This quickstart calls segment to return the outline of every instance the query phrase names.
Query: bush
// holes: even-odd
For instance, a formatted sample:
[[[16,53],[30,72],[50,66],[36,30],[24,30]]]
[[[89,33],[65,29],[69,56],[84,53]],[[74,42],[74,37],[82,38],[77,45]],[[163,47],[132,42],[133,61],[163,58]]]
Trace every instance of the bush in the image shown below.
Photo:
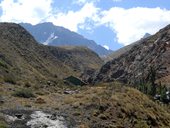
[[[7,128],[7,126],[5,122],[0,120],[0,128]]]
[[[6,75],[5,77],[4,75],[4,81],[8,83],[15,84],[16,84],[16,81],[14,77],[10,75]]]
[[[13,96],[25,98],[28,98],[35,97],[35,96],[31,90],[27,89],[22,89],[15,91],[13,94]]]
[[[8,67],[5,62],[4,63],[1,59],[0,61],[0,65],[1,67],[8,68]]]
[[[31,84],[28,82],[26,82],[25,85],[25,87],[29,88],[30,86],[31,88]]]

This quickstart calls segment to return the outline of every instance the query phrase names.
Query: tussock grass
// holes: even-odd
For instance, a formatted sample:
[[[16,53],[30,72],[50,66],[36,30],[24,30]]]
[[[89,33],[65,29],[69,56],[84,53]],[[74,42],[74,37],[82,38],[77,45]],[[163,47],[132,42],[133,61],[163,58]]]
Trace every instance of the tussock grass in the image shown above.
[[[143,94],[139,91],[135,89],[128,87],[122,86],[121,84],[115,83],[111,83],[113,84],[99,85],[92,87],[87,87],[83,89],[80,93],[69,96],[64,100],[65,104],[70,105],[74,108],[74,112],[71,114],[75,117],[73,118],[88,120],[88,126],[91,127],[101,127],[105,128],[109,126],[112,127],[123,127],[125,126],[130,127],[141,128],[158,127],[162,128],[166,127],[170,127],[170,114],[166,108],[161,106],[156,103],[155,103],[145,95]],[[87,120],[83,122],[87,125]]]
[[[20,89],[16,90],[13,94],[13,96],[17,97],[28,98],[35,97],[35,96],[32,91],[33,90],[27,89]]]

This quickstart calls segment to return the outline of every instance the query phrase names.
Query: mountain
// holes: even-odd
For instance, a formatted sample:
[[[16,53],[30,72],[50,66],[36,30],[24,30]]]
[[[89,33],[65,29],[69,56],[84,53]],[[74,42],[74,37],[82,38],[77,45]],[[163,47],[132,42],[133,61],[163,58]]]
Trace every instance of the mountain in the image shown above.
[[[138,43],[141,43],[143,39],[147,38],[151,36],[151,34],[147,33],[145,33],[145,34],[140,40],[130,44],[119,49],[113,52],[107,56],[102,58],[104,59],[102,60],[105,60],[105,62],[109,61],[113,59],[117,58],[126,52],[130,50],[131,50],[132,47],[136,45],[138,45]]]
[[[97,74],[94,79],[95,82],[105,81],[111,81],[118,80],[122,81],[126,83],[137,83],[135,82],[140,81],[143,79],[147,79],[147,77],[150,73],[155,72],[156,78],[156,80],[161,82],[167,85],[169,85],[170,81],[170,33],[170,25],[169,25],[162,29],[154,35],[148,37],[141,40],[136,44],[129,50],[122,54],[118,57],[106,63],[100,70]]]
[[[101,83],[94,86],[90,85],[82,87],[68,83],[67,79],[71,79],[72,83],[82,83],[77,76],[82,75],[82,72],[88,72],[88,74],[93,75],[93,71],[98,70],[103,63],[97,54],[87,48],[82,47],[66,46],[62,47],[46,46],[37,43],[31,34],[27,32],[24,28],[17,24],[9,23],[0,23],[0,102],[0,128],[12,128],[49,127],[88,128],[121,128],[125,127],[134,128],[158,128],[170,128],[170,115],[169,106],[158,102],[155,102],[147,96],[139,91],[130,87],[123,83],[114,82],[108,83]],[[169,46],[169,29],[159,33],[158,34],[159,40],[154,36],[142,41],[145,41],[139,45],[148,44],[151,52],[153,51],[152,56],[150,54],[145,46],[145,51],[149,58],[155,55],[159,54],[155,59],[166,56],[167,64],[164,60],[160,60],[169,68],[168,64],[169,54],[167,54]],[[127,64],[132,63],[129,56],[133,58],[133,52],[138,52],[143,53],[138,45],[130,50],[132,53],[126,54],[129,61],[127,62],[123,55],[117,61],[120,63],[116,65],[118,69],[107,68],[107,73],[102,75],[108,77],[108,73],[121,70],[119,67],[124,68],[126,64],[122,66],[122,61],[127,63]],[[135,73],[137,71],[133,66],[134,70]],[[153,40],[157,41],[153,44]],[[157,52],[154,51],[156,47]],[[99,79],[103,81],[105,79]],[[144,59],[141,63],[143,64]]]
[[[152,35],[148,33],[144,33],[146,34],[142,37],[145,38],[150,37]]]
[[[110,54],[113,51],[106,49],[100,45],[96,44],[93,40],[89,40],[80,35],[65,28],[53,25],[52,23],[47,22],[45,23],[41,23],[36,25],[32,25],[27,23],[21,23],[20,25],[24,27],[26,29],[34,36],[37,41],[41,43],[46,45],[57,46],[83,46],[87,47],[92,50],[96,52],[98,55],[102,56]]]
[[[45,46],[41,44],[38,44],[34,38],[24,28],[17,24],[9,23],[0,23],[0,76],[0,80],[14,78],[18,81],[38,81],[50,79],[62,79],[68,76],[73,75],[78,76],[85,70],[95,70],[99,68],[103,63],[103,62],[97,54],[87,48],[81,47],[61,47]]]

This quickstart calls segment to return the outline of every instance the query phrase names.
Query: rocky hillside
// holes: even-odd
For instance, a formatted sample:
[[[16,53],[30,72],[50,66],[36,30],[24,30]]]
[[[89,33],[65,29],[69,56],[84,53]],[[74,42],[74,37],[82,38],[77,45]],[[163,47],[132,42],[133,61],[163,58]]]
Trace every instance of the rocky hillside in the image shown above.
[[[134,42],[136,43],[133,43],[129,45],[123,47],[115,51],[109,55],[102,59],[106,62],[107,62],[119,57],[123,54],[130,50],[133,46],[137,44],[139,42]]]
[[[147,33],[143,36],[144,37],[140,39],[140,40],[128,45],[121,48],[115,51],[109,55],[102,58],[106,61],[104,62],[110,61],[116,58],[117,58],[123,54],[131,50],[131,49],[134,45],[138,45],[136,44],[143,42],[141,41],[151,36],[151,34]]]
[[[94,41],[90,40],[87,39],[83,37],[83,36],[69,30],[65,28],[53,25],[52,23],[46,22],[44,23],[38,24],[36,25],[32,25],[27,23],[23,23],[19,24],[21,25],[26,29],[34,36],[37,41],[41,43],[46,45],[57,46],[85,46],[97,53],[98,55],[102,56],[110,54],[113,51],[106,49],[100,45],[96,44]]]
[[[42,79],[47,79],[51,78],[58,79],[65,78],[66,76],[73,75],[79,76],[84,70],[90,69],[94,70],[98,68],[102,65],[102,61],[97,54],[86,48],[79,47],[75,48],[66,48],[47,46],[42,45],[37,43],[33,37],[23,28],[19,25],[10,23],[1,23],[0,26],[0,80],[10,81],[10,79],[16,79],[16,81],[24,80],[31,81],[39,81]]]
[[[147,38],[143,39],[138,43],[131,48],[131,49],[120,56],[105,64],[100,70],[97,74],[94,79],[94,82],[106,81],[110,81],[119,80],[128,83],[132,83],[140,81],[142,79],[147,79],[148,74],[149,74],[151,69],[153,69],[156,73],[156,78],[158,81],[162,81],[162,83],[169,85],[170,81],[170,25],[169,25],[162,29],[154,35]]]

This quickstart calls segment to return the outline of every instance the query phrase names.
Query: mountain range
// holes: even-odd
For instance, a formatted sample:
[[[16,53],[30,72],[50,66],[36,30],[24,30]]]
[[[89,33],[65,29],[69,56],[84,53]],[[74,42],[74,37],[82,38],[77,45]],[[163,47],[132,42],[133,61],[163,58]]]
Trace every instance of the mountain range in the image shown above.
[[[100,45],[99,45],[92,40],[87,39],[81,35],[78,34],[67,29],[62,27],[56,26],[49,22],[44,22],[46,23],[41,23],[36,25],[32,25],[27,23],[20,23],[21,27],[22,26],[33,35],[36,40],[40,43],[45,44],[43,45],[60,46],[80,46],[87,47],[97,53],[97,54],[101,56],[105,56],[113,52],[111,51],[113,50],[108,50],[103,47]]]
[[[99,56],[93,51],[86,47],[76,46],[49,46],[38,43],[32,35],[24,28],[21,25],[13,23],[0,23],[0,109],[0,128],[26,128],[43,127],[86,128],[166,128],[170,128],[170,98],[170,94],[168,90],[170,79],[170,25],[162,29],[154,35],[141,39],[124,51],[110,61],[104,63]],[[156,90],[150,85],[159,86]],[[148,76],[151,80],[151,84],[147,82]],[[155,92],[153,96],[150,92]]]

